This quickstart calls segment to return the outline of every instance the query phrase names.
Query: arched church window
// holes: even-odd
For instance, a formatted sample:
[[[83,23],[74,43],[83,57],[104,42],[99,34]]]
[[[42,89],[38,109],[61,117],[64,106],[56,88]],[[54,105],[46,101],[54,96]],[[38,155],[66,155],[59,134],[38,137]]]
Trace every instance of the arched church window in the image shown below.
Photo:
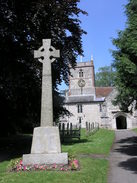
[[[83,77],[83,70],[81,68],[79,71],[79,77]]]

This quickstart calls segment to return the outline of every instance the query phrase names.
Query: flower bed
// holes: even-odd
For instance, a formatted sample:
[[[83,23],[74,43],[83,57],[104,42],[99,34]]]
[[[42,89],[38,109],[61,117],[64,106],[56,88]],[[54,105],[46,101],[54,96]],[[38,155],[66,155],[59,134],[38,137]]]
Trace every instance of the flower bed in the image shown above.
[[[24,165],[23,166],[22,159],[17,159],[11,160],[8,166],[8,172],[12,172],[15,171],[13,172],[29,171],[51,171],[49,170],[54,171],[65,171],[78,170],[80,169],[78,160],[74,158],[69,158],[69,162],[68,165],[60,165],[56,164],[48,165],[44,164],[40,165],[34,164],[36,165]]]

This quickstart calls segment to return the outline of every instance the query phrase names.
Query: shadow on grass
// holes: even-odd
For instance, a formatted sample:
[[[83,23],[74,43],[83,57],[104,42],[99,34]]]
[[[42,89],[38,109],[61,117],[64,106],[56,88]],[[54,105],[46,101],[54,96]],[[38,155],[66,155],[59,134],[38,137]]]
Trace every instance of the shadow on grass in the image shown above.
[[[0,162],[8,160],[15,158],[21,157],[23,154],[27,154],[30,153],[31,146],[32,140],[32,136],[28,135],[17,135],[15,136],[3,138],[0,138]]]
[[[14,136],[5,138],[0,138],[0,162],[16,158],[21,157],[22,157],[23,154],[29,154],[31,149],[32,140],[32,136],[28,135],[18,135]],[[63,143],[62,141],[61,143],[65,145],[70,145],[84,143],[89,142],[89,140],[87,139],[64,139]]]
[[[87,139],[82,139],[78,140],[74,139],[65,139],[60,142],[64,145],[70,145],[84,143],[89,142],[89,140]]]

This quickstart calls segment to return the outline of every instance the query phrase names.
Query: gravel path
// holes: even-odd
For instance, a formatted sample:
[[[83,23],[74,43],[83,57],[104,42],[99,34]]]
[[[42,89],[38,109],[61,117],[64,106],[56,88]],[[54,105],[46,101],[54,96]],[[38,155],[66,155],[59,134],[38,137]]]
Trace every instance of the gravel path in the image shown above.
[[[130,130],[119,130],[115,131],[115,141],[111,152],[109,157],[110,167],[108,175],[108,183],[137,183],[137,134],[134,132]]]

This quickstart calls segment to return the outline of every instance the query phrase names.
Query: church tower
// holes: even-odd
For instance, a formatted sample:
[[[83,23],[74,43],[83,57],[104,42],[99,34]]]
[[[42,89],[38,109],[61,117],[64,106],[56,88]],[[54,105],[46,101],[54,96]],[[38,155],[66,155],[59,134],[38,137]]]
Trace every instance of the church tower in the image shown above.
[[[93,96],[91,97],[95,98],[95,79],[94,68],[93,59],[89,62],[78,62],[75,68],[76,69],[70,68],[70,72],[71,74],[69,78],[69,96]]]
[[[95,118],[98,118],[98,106],[95,101],[96,100],[95,85],[95,78],[94,69],[93,58],[91,61],[87,62],[78,62],[74,69],[72,68],[70,68],[69,85],[69,90],[66,96],[65,105],[66,109],[73,115],[69,117],[68,116],[66,120],[67,122],[71,122],[74,124],[81,124],[82,127],[85,127],[86,121],[91,121],[92,118],[94,122],[99,120]]]

